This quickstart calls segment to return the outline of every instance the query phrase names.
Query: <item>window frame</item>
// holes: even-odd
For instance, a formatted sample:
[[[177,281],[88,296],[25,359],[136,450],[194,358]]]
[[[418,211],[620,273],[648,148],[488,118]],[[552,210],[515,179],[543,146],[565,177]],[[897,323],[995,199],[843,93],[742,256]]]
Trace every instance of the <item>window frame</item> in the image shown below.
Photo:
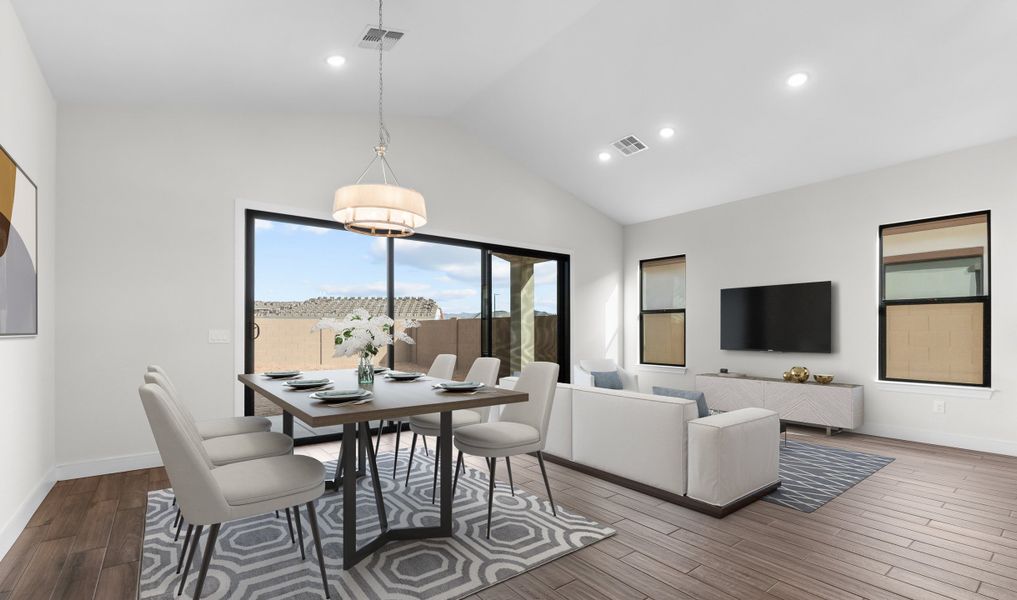
[[[938,386],[957,386],[971,388],[991,388],[991,311],[992,273],[994,266],[991,255],[991,209],[969,212],[880,225],[878,235],[879,284],[878,289],[879,298],[878,321],[878,379],[883,382],[910,383]],[[884,254],[884,231],[893,228],[955,219],[985,216],[986,230],[985,257],[984,262],[988,264],[989,271],[981,282],[983,294],[975,296],[885,300],[886,266]],[[983,323],[982,340],[983,344],[982,365],[982,383],[978,384],[958,382],[909,379],[888,377],[886,373],[887,350],[886,346],[887,340],[886,322],[887,306],[914,306],[940,304],[978,304],[982,304]]]
[[[482,325],[481,356],[492,356],[492,325],[491,298],[492,280],[491,258],[496,252],[556,261],[557,273],[557,334],[558,338],[557,361],[560,366],[558,382],[571,383],[571,279],[571,255],[549,251],[419,233],[415,233],[410,239],[433,243],[477,249],[481,251],[481,318],[485,321]],[[260,219],[283,223],[328,228],[346,231],[342,224],[331,220],[256,209],[244,209],[245,248],[244,283],[245,289],[245,344],[244,359],[246,372],[251,372],[254,364],[254,331],[255,221]],[[395,279],[395,238],[387,238],[386,243],[387,316],[394,317]],[[253,414],[253,394],[248,389],[245,393],[245,414]],[[388,352],[389,366],[394,368],[394,352]]]
[[[639,361],[641,365],[664,367],[686,368],[688,363],[687,350],[687,300],[688,296],[687,289],[687,254],[679,254],[639,260]],[[676,309],[656,309],[644,310],[644,264],[675,259],[681,259],[686,267],[685,277],[686,281],[686,308]],[[644,355],[644,316],[656,314],[682,314],[684,318],[684,329],[682,354],[684,361],[680,364],[674,363],[646,362]]]

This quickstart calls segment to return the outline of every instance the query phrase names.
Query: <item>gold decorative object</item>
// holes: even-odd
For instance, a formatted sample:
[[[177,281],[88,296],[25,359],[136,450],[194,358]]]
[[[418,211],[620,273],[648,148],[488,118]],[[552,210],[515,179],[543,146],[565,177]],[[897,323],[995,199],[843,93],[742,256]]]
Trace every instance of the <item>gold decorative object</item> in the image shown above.
[[[783,380],[787,382],[791,382],[792,380],[792,376],[790,371],[785,371],[783,374]]]
[[[834,375],[818,374],[814,374],[814,378],[817,383],[824,384],[828,384],[832,382],[834,378]]]
[[[788,373],[790,377],[789,381],[799,383],[803,383],[808,381],[810,374],[808,368],[797,366],[795,366],[790,369]]]

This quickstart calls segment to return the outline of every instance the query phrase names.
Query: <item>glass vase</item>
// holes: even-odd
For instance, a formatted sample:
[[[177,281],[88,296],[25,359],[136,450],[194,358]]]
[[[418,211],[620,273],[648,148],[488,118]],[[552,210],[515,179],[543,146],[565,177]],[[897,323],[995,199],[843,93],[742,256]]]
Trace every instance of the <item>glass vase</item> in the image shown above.
[[[373,356],[368,353],[361,354],[357,370],[359,384],[373,384],[375,375],[374,368],[372,361]]]

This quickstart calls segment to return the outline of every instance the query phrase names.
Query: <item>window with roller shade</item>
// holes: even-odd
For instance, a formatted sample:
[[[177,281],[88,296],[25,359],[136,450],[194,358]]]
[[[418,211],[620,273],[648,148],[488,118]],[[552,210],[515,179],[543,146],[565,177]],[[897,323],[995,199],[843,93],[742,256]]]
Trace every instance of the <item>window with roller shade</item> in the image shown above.
[[[990,260],[989,243],[990,213],[987,211],[886,225],[880,227],[880,378],[886,380],[989,387],[990,383]]]
[[[644,364],[682,367],[686,365],[686,290],[685,285],[686,257],[682,255],[640,261],[640,362]]]

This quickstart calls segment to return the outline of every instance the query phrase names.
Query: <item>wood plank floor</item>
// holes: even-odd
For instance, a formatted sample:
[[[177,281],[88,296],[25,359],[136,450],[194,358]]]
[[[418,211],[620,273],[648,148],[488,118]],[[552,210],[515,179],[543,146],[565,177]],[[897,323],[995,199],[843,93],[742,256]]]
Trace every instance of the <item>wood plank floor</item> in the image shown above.
[[[850,434],[829,437],[805,429],[790,432],[796,439],[896,457],[896,461],[814,513],[806,514],[760,501],[720,521],[555,465],[547,464],[557,502],[616,528],[618,535],[470,597],[474,600],[500,600],[785,599],[956,600],[1017,599],[1017,458],[1006,457]],[[0,600],[28,598],[136,598],[146,491],[169,486],[164,469],[152,469],[58,482],[0,566]],[[513,460],[515,484],[543,497],[544,490],[535,458],[519,457]],[[337,444],[302,447],[297,451],[326,460],[336,457]],[[485,469],[483,460],[471,460],[471,467]],[[391,447],[395,436],[388,435],[382,444]]]

